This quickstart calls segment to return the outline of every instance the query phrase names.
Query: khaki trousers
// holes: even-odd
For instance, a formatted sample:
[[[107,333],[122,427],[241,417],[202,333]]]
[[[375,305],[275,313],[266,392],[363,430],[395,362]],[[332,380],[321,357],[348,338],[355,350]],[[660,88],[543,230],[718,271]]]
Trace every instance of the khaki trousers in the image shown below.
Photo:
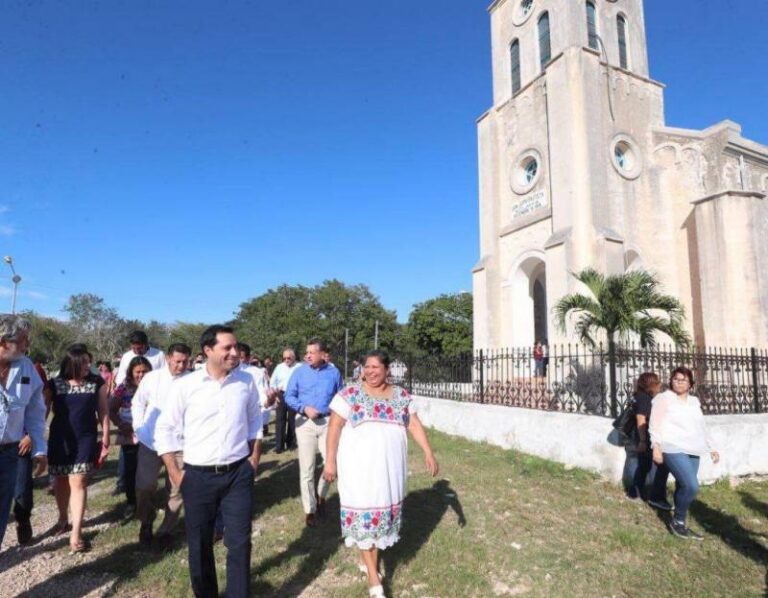
[[[157,489],[157,481],[160,470],[163,465],[162,459],[158,454],[139,442],[138,463],[136,477],[136,490],[137,498],[136,515],[140,522],[150,524],[155,520],[156,512],[153,502]],[[172,484],[166,471],[165,479],[168,499],[162,524],[156,533],[160,535],[171,533],[179,518],[183,504],[180,488]],[[178,452],[174,454],[178,468],[183,469],[183,453]]]
[[[296,418],[295,432],[298,449],[300,476],[300,487],[303,510],[306,514],[315,513],[317,505],[316,494],[325,500],[329,486],[321,474],[315,489],[316,454],[319,450],[324,465],[326,456],[326,442],[328,423],[328,417],[321,417],[314,420],[299,414]]]

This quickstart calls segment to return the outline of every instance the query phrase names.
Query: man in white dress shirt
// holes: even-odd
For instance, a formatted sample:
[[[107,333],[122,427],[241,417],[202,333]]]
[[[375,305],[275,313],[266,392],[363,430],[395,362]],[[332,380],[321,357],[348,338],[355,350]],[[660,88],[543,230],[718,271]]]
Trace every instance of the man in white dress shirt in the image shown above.
[[[172,383],[187,373],[191,353],[191,349],[184,343],[174,343],[168,348],[166,366],[148,373],[143,378],[133,398],[131,407],[134,429],[139,441],[136,487],[137,502],[136,515],[141,524],[139,542],[144,546],[151,546],[153,535],[152,527],[156,513],[153,503],[157,488],[157,480],[162,461],[155,449],[156,422],[166,403]],[[173,484],[167,475],[165,484],[169,494],[162,523],[157,531],[157,537],[161,544],[167,545],[170,539],[170,535],[178,520],[183,503],[179,487]],[[181,468],[183,464],[183,454],[179,451],[175,455],[177,465]]]
[[[165,364],[165,354],[160,350],[149,345],[149,341],[145,331],[137,330],[132,332],[129,338],[130,350],[123,354],[121,358],[117,373],[115,379],[115,386],[121,384],[125,379],[130,362],[134,357],[141,356],[145,357],[149,361],[153,371],[161,369]]]
[[[271,409],[275,402],[276,394],[270,387],[270,382],[268,374],[265,368],[255,366],[250,364],[251,358],[251,348],[247,343],[238,342],[237,344],[240,361],[239,368],[252,376],[256,385],[259,394],[260,404],[262,411],[262,420],[264,428],[267,426],[271,413]],[[262,430],[266,434],[266,429]]]
[[[197,597],[217,597],[218,591],[214,555],[214,524],[217,512],[221,509],[226,530],[224,541],[227,551],[226,575],[227,581],[226,595],[230,597],[249,596],[251,540],[252,487],[261,452],[262,427],[258,391],[252,377],[238,368],[239,360],[236,338],[231,328],[219,324],[207,328],[201,338],[201,346],[207,358],[205,368],[186,375],[172,384],[166,405],[157,420],[155,440],[157,452],[162,458],[172,482],[181,488],[185,511],[185,522],[189,552],[188,558],[192,588]],[[184,469],[180,469],[173,454],[181,450],[184,454]]]
[[[299,365],[297,361],[295,351],[289,347],[285,347],[282,353],[282,362],[275,367],[270,380],[271,385],[278,393],[279,401],[276,406],[275,452],[280,454],[285,450],[295,448],[296,441],[295,434],[295,421],[296,413],[285,404],[284,394],[291,376]]]

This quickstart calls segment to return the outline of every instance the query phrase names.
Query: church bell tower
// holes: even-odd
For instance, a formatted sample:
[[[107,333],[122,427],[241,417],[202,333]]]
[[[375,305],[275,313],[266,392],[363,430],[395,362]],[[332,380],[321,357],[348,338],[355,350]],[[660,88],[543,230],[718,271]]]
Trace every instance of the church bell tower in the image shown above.
[[[560,335],[552,321],[551,308],[559,298],[577,289],[569,273],[590,266],[610,274],[639,266],[631,238],[646,233],[639,219],[640,177],[654,126],[663,126],[663,86],[649,79],[644,17],[642,0],[496,0],[490,7],[494,105],[478,119],[480,232],[481,258],[473,270],[476,348],[531,346],[537,340],[557,341]]]

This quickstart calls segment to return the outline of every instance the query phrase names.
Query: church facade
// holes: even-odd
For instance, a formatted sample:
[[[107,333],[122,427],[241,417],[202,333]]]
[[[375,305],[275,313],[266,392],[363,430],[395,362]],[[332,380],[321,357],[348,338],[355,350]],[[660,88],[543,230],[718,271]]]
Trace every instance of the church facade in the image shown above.
[[[697,346],[768,347],[768,147],[742,137],[739,125],[726,120],[700,131],[667,126],[664,115],[664,85],[650,78],[642,0],[497,0],[490,6],[494,105],[478,119],[479,167],[480,260],[473,270],[475,348],[531,346],[535,340],[549,339],[549,343],[575,340],[556,329],[550,308],[565,294],[581,291],[570,273],[589,266],[608,274],[643,268],[657,275],[665,293],[678,297],[686,308],[688,330]]]

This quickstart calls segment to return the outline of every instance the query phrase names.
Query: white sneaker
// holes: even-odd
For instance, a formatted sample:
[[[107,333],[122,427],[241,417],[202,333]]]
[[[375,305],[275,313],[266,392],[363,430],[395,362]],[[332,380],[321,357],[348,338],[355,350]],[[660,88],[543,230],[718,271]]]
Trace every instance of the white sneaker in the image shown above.
[[[369,597],[374,598],[385,598],[384,590],[382,585],[378,585],[369,588]]]

